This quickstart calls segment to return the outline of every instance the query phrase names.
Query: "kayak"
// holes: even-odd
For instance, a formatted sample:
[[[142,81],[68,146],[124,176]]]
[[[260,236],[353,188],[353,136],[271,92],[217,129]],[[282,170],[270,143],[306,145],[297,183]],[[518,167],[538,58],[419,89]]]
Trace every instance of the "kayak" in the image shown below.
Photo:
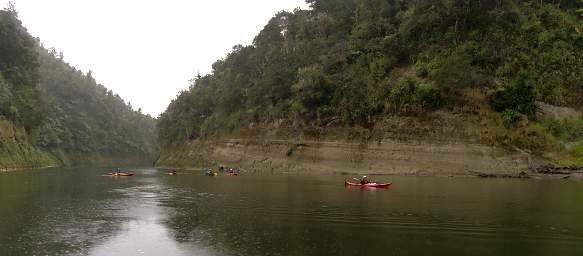
[[[365,184],[355,183],[347,181],[345,181],[345,185],[347,186],[354,187],[373,188],[387,188],[393,184],[390,183],[374,183],[376,182]]]
[[[237,176],[240,174],[236,173],[228,173],[227,176]]]
[[[120,176],[124,177],[133,176],[134,174],[135,173],[127,172],[123,172],[117,173],[111,172],[106,175],[108,176]]]

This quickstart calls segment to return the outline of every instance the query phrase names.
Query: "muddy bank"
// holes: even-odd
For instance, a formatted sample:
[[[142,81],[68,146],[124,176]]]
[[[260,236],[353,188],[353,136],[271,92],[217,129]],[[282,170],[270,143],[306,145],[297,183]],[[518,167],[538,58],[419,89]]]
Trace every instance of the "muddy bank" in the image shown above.
[[[531,173],[531,169],[544,165],[545,160],[538,160],[529,153],[503,143],[498,143],[501,139],[509,137],[505,130],[492,123],[488,113],[477,107],[451,112],[436,112],[422,117],[393,117],[376,121],[373,127],[348,127],[336,126],[333,121],[321,125],[303,126],[284,120],[263,124],[253,124],[225,133],[221,133],[184,143],[163,148],[155,166],[188,167],[201,168],[222,165],[239,167],[246,171],[254,173],[278,173],[282,172],[303,173],[408,175],[439,175],[476,176],[472,173],[485,173],[510,177],[517,176],[522,172]]]
[[[482,172],[511,175],[515,175],[528,169],[528,156],[517,152],[509,152],[499,148],[478,144],[458,142],[400,141],[386,139],[367,144],[337,141],[321,141],[275,140],[252,138],[254,139],[229,139],[196,141],[167,151],[157,162],[158,166],[196,167],[215,166],[221,164],[231,166],[238,166],[249,172],[275,172],[316,173],[387,174],[416,175],[467,175],[471,172]]]

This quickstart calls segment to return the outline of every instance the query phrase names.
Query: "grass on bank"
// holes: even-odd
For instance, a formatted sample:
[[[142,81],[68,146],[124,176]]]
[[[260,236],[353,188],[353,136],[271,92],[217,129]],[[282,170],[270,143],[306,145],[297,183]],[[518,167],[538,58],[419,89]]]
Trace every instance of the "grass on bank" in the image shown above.
[[[583,168],[583,118],[570,118],[572,119],[556,120],[545,119],[537,122],[533,125],[541,132],[546,133],[547,140],[553,142],[551,143],[555,146],[549,150],[552,161],[553,159],[560,166],[574,167]]]

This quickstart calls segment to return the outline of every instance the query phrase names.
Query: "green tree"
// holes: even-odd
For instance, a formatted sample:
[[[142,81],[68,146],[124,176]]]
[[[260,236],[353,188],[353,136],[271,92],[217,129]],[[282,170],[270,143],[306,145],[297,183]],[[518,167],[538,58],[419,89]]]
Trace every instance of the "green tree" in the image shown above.
[[[387,115],[422,114],[443,106],[457,107],[467,101],[466,96],[469,86],[477,92],[486,92],[498,87],[503,87],[492,104],[500,111],[510,110],[532,116],[534,100],[581,109],[583,97],[583,50],[580,18],[574,12],[583,6],[576,1],[537,1],[423,0],[308,0],[311,9],[277,13],[256,36],[252,45],[235,47],[227,56],[214,64],[212,73],[195,80],[189,90],[181,93],[161,117],[159,126],[161,143],[165,145],[178,144],[217,132],[226,132],[249,123],[266,122],[284,118],[299,118],[307,124],[329,119],[340,120],[346,125],[373,125],[375,121]],[[528,71],[527,79],[518,74],[522,70]]]
[[[308,119],[312,119],[314,118],[313,114],[317,113],[319,108],[327,107],[331,99],[332,88],[329,80],[325,75],[321,66],[315,65],[308,67],[299,69],[297,81],[292,87],[293,95],[295,100],[294,107],[295,111],[302,115],[309,114]]]
[[[534,85],[531,76],[528,72],[523,70],[517,74],[516,78],[504,89],[496,93],[493,101],[493,105],[496,110],[501,112],[510,110],[527,115],[532,116],[536,113],[536,105],[535,103],[536,97]]]

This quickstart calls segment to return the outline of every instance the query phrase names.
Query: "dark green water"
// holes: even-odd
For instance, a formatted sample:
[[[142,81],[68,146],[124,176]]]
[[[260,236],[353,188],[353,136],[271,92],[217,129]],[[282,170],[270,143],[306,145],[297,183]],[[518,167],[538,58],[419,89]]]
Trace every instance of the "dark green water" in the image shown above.
[[[137,176],[128,178],[103,177],[98,169],[59,169],[0,173],[0,255],[318,255],[583,255],[583,183],[577,182],[396,177],[379,177],[395,184],[390,190],[347,189],[342,184],[344,177],[272,175],[268,176],[204,177],[197,172],[183,173],[178,176],[170,176],[148,168],[137,170]]]

